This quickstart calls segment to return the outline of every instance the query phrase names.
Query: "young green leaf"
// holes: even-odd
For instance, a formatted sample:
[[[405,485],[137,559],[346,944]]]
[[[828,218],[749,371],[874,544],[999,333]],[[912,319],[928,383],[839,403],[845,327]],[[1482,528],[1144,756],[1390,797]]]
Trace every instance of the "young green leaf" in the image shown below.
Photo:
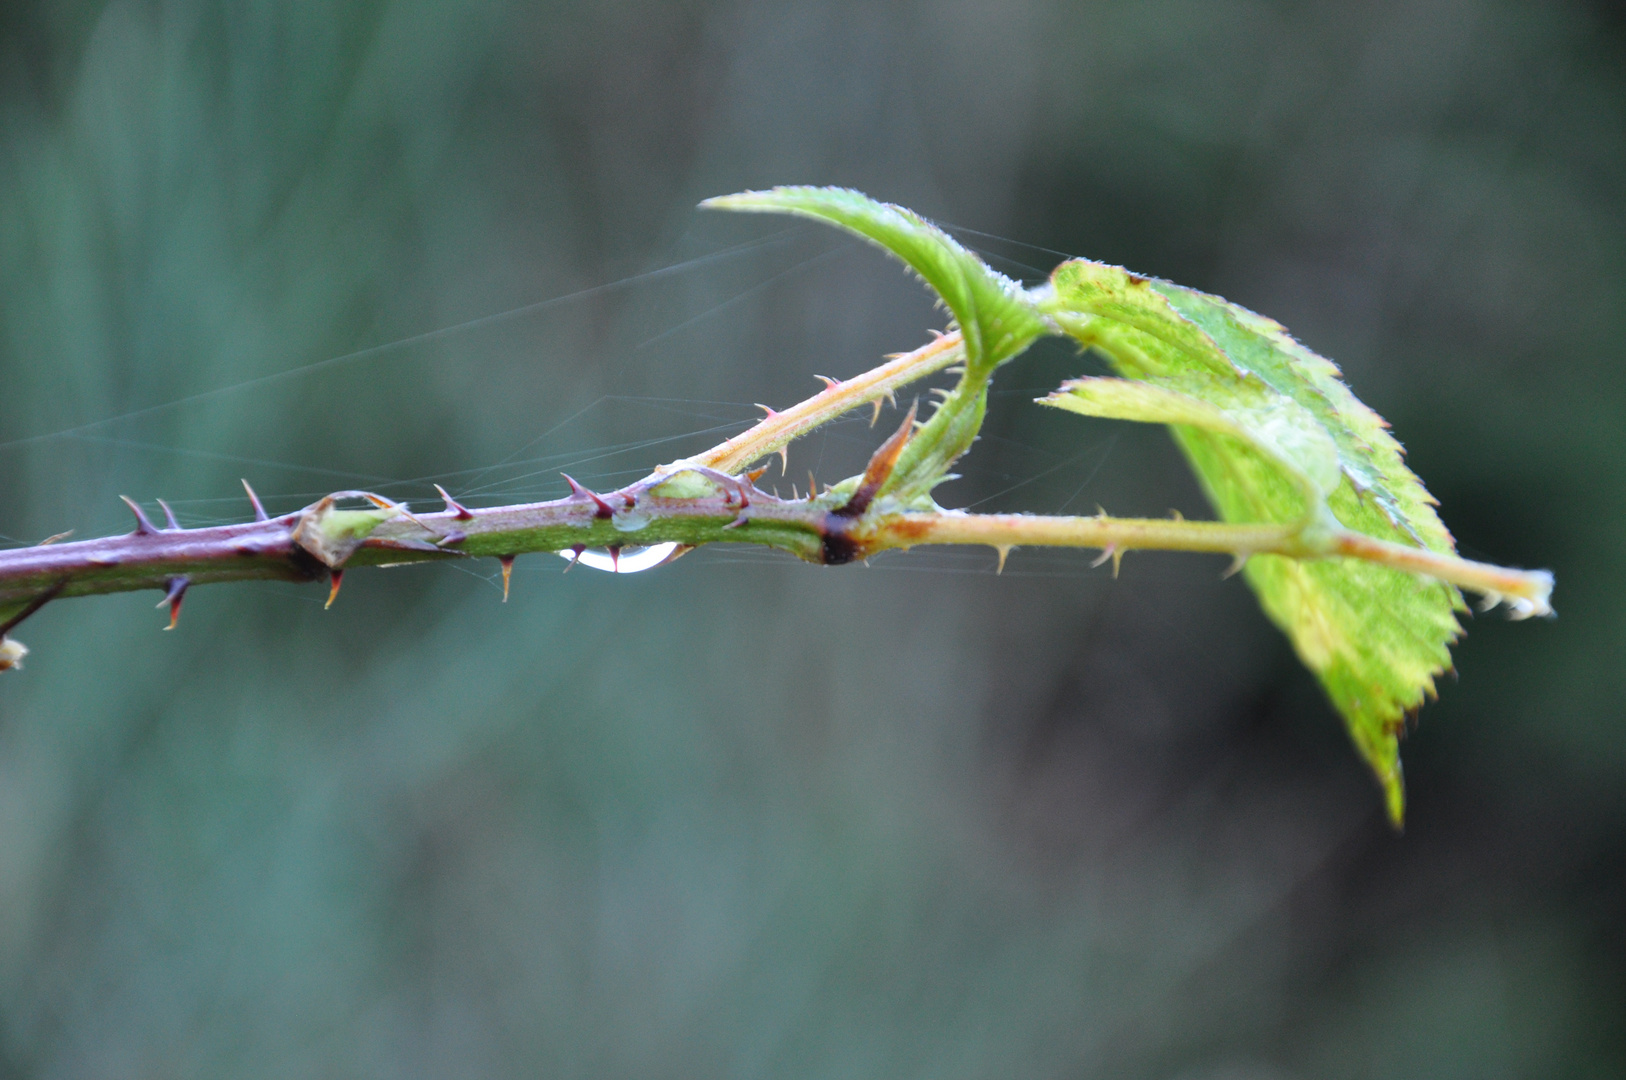
[[[1018,354],[1048,329],[1028,294],[1015,282],[999,274],[941,230],[909,209],[877,201],[851,189],[799,186],[710,198],[699,205],[706,208],[738,211],[789,213],[835,225],[877,244],[910,266],[946,304],[964,335],[968,368],[979,375]]]
[[[1100,350],[1128,380],[1078,380],[1045,399],[1045,403],[1089,414],[1169,424],[1221,518],[1230,522],[1303,523],[1307,539],[1330,526],[1438,552],[1453,551],[1452,539],[1433,511],[1433,500],[1402,460],[1402,451],[1382,420],[1344,387],[1333,364],[1294,341],[1280,325],[1214,296],[1080,259],[1057,268],[1043,308],[1076,340]],[[1344,717],[1352,738],[1383,784],[1390,816],[1399,824],[1405,808],[1397,745],[1407,717],[1434,690],[1434,680],[1450,663],[1448,647],[1460,633],[1461,596],[1453,586],[1373,563],[1341,558],[1303,559],[1258,554],[1247,561],[1246,579]]]

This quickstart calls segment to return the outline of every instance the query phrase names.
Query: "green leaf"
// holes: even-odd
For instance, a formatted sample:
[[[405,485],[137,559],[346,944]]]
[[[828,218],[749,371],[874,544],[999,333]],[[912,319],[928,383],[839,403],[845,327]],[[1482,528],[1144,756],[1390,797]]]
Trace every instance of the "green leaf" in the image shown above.
[[[909,209],[874,200],[855,190],[829,187],[781,187],[712,198],[699,204],[705,208],[753,212],[780,212],[807,217],[841,227],[880,246],[910,266],[938,295],[949,309],[964,337],[968,369],[979,376],[1019,353],[1048,329],[1029,295],[1017,283],[996,272],[938,228]]]
[[[1097,379],[1071,382],[1044,402],[1088,414],[1169,424],[1220,517],[1230,522],[1314,523],[1332,518],[1349,529],[1382,539],[1449,553],[1453,540],[1433,511],[1434,501],[1402,461],[1402,451],[1382,419],[1351,395],[1333,364],[1298,344],[1280,325],[1223,299],[1080,259],[1059,266],[1041,306],[1071,337],[1104,353],[1125,380]],[[1353,740],[1384,786],[1389,813],[1398,825],[1405,809],[1397,743],[1408,716],[1434,689],[1435,678],[1450,665],[1449,646],[1459,634],[1460,593],[1448,585],[1368,562],[1254,555],[1245,574],[1268,616],[1282,628],[1343,716]]]
[[[1299,486],[1305,500],[1304,512],[1313,513],[1340,480],[1337,448],[1323,426],[1305,408],[1254,380],[1218,377],[1195,372],[1144,380],[1089,378],[1070,381],[1040,403],[1092,416],[1193,427],[1231,436],[1274,463],[1283,475]]]

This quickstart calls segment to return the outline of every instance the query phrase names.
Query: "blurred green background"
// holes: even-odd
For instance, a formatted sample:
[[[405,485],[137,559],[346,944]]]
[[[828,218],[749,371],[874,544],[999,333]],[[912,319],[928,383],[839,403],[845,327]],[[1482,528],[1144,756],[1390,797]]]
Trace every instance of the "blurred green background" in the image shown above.
[[[1006,272],[1036,280],[1066,251],[1212,290],[1277,318],[1342,365],[1356,393],[1391,420],[1467,555],[1556,570],[1556,622],[1473,619],[1451,678],[1404,745],[1412,807],[1404,837],[1385,827],[1376,790],[1315,686],[1219,559],[1132,555],[1116,581],[1087,554],[1017,552],[1001,578],[988,551],[917,552],[832,571],[749,550],[702,550],[660,571],[623,579],[527,557],[503,606],[492,565],[356,573],[330,613],[317,586],[248,585],[197,590],[172,635],[147,594],[54,604],[17,634],[35,650],[24,673],[0,676],[0,1075],[25,1077],[236,1076],[1605,1077],[1626,1074],[1626,574],[1626,15],[1605,3],[1463,0],[864,3],[234,3],[113,1],[0,7],[0,532],[9,544],[127,529],[117,494],[169,498],[187,523],[244,519],[243,475],[280,511],[354,485],[433,505],[432,478],[477,504],[564,494],[558,470],[612,485],[741,428],[759,401],[784,406],[941,326],[924,291],[878,253],[808,224],[696,213],[701,197],[777,183],[846,183],[951,224]],[[1202,500],[1163,433],[1047,413],[1026,401],[1095,363],[1051,344],[1004,370],[985,437],[943,499],[980,508],[1203,514]],[[880,437],[856,418],[792,450],[789,480],[849,475]]]

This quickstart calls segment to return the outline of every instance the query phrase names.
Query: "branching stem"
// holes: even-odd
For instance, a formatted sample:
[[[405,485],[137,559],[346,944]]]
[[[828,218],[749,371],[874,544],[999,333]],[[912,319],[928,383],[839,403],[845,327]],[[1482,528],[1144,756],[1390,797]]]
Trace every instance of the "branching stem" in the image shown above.
[[[686,548],[714,542],[756,543],[786,550],[808,561],[839,565],[886,550],[929,544],[983,544],[1004,553],[1017,546],[1095,547],[1112,555],[1139,549],[1226,553],[1241,561],[1261,553],[1299,558],[1353,557],[1434,577],[1509,603],[1515,615],[1546,614],[1551,575],[1503,568],[1376,539],[1332,525],[1238,524],[1161,519],[987,515],[921,510],[884,496],[857,508],[851,484],[802,499],[784,500],[757,489],[741,470],[830,420],[965,358],[961,336],[953,332],[778,413],[705,453],[663,467],[633,485],[600,495],[575,486],[570,497],[549,502],[471,510],[450,499],[440,513],[416,513],[382,498],[351,492],[328,497],[297,513],[230,526],[159,528],[138,511],[137,531],[123,536],[0,551],[0,625],[8,630],[52,599],[143,589],[163,590],[178,612],[180,598],[191,585],[255,579],[336,581],[349,566],[381,566],[469,557],[496,557],[508,561],[518,554],[671,543]],[[913,413],[885,450],[889,455],[864,490],[880,491],[912,428]],[[372,501],[368,509],[340,510],[336,500],[356,495]]]

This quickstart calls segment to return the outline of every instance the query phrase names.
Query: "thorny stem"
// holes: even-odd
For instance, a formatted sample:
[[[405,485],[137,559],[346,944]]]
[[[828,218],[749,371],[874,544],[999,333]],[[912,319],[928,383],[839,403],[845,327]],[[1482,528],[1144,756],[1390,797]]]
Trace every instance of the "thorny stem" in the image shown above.
[[[889,362],[845,382],[831,382],[824,391],[782,412],[773,412],[752,428],[690,460],[724,472],[734,473],[754,462],[782,450],[793,440],[855,408],[891,396],[897,388],[964,360],[963,338],[958,331],[942,335],[912,352],[890,358]]]
[[[801,499],[783,500],[762,491],[741,470],[825,422],[964,358],[961,336],[952,333],[780,412],[705,453],[661,467],[643,480],[613,492],[594,494],[573,482],[571,496],[549,502],[471,510],[445,496],[445,510],[423,514],[364,492],[339,492],[297,512],[266,520],[250,491],[257,521],[199,528],[156,527],[134,503],[138,527],[129,535],[0,551],[0,671],[15,664],[23,650],[3,635],[53,599],[143,589],[163,590],[174,618],[190,585],[257,579],[339,582],[345,569],[471,557],[498,557],[507,566],[517,554],[672,543],[687,548],[713,542],[748,542],[780,548],[809,561],[833,565],[864,559],[880,551],[930,544],[973,544],[994,547],[1001,562],[1017,546],[1100,548],[1108,558],[1139,549],[1226,553],[1241,562],[1256,554],[1305,558],[1357,558],[1436,578],[1507,603],[1515,617],[1550,613],[1551,574],[1503,568],[1376,539],[1325,521],[1289,524],[1238,524],[1179,520],[974,514],[925,509],[885,494],[898,461],[942,452],[924,445],[934,427],[915,428],[913,408],[898,433],[883,445],[863,476]],[[370,509],[345,511],[335,504],[345,497],[370,501]]]

